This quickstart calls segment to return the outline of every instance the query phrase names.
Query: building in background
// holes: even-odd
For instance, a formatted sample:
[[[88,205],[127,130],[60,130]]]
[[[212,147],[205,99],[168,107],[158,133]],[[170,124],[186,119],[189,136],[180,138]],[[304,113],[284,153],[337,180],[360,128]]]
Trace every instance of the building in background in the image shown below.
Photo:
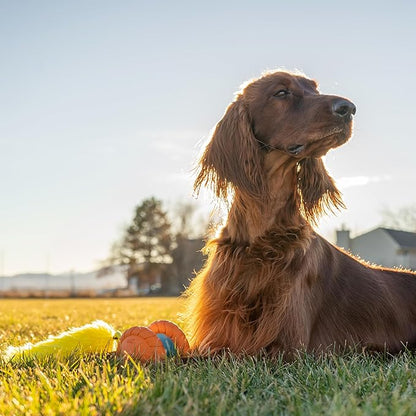
[[[412,232],[383,228],[380,227],[366,233],[357,236],[353,238],[350,237],[350,231],[345,229],[337,231],[336,245],[369,262],[386,267],[400,267],[408,269],[416,270],[416,233]]]
[[[193,239],[187,238],[182,238],[177,240],[177,246],[173,251],[172,255],[173,261],[171,271],[171,276],[169,282],[169,293],[175,295],[182,293],[189,285],[191,280],[195,277],[196,273],[202,268],[206,258],[203,253],[204,241],[202,238],[197,238]]]

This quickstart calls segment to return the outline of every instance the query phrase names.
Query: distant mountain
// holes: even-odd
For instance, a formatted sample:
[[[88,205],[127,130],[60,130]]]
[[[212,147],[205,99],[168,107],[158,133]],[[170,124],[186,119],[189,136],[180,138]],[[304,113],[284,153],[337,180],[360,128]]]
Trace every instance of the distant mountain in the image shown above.
[[[98,277],[98,271],[83,273],[71,272],[59,274],[35,273],[25,273],[12,276],[0,277],[0,291],[21,290],[68,290],[72,291],[81,290],[86,290],[101,291],[125,287],[127,283],[123,270],[115,268],[112,273]]]

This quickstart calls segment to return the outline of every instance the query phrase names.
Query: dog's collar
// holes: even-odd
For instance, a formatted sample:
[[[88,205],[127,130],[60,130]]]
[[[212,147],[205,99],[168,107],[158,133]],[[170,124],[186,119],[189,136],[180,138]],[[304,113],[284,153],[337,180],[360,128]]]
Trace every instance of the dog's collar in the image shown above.
[[[284,152],[286,151],[282,148],[277,146],[273,146],[262,141],[256,138],[256,141],[261,145],[261,149],[266,151],[269,153],[272,151],[276,150]]]

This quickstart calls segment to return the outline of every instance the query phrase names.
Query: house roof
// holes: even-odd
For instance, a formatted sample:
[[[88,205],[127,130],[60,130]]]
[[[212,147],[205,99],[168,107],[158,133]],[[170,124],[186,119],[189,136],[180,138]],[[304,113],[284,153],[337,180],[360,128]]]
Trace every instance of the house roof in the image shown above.
[[[402,248],[416,248],[416,233],[412,232],[397,230],[385,228],[380,228],[390,235],[390,237],[394,239]]]

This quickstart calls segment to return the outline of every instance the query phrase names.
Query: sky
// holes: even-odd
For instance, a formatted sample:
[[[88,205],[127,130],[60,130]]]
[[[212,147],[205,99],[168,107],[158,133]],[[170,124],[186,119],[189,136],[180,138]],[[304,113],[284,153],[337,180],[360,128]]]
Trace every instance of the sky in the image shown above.
[[[143,199],[154,196],[164,201],[166,207],[173,207],[179,201],[195,201],[201,213],[208,212],[210,204],[208,196],[195,200],[192,195],[193,168],[203,143],[242,83],[267,69],[282,68],[302,71],[319,82],[321,92],[349,97],[357,106],[354,138],[344,146],[328,153],[324,162],[343,193],[347,209],[336,216],[324,218],[316,230],[333,242],[336,229],[344,225],[355,235],[376,227],[381,223],[383,209],[393,210],[416,203],[416,136],[414,129],[416,106],[416,3],[409,1],[350,1],[346,3],[330,1],[166,1],[42,0],[0,1],[0,275],[33,272],[89,271],[97,267],[132,216],[133,210]]]

